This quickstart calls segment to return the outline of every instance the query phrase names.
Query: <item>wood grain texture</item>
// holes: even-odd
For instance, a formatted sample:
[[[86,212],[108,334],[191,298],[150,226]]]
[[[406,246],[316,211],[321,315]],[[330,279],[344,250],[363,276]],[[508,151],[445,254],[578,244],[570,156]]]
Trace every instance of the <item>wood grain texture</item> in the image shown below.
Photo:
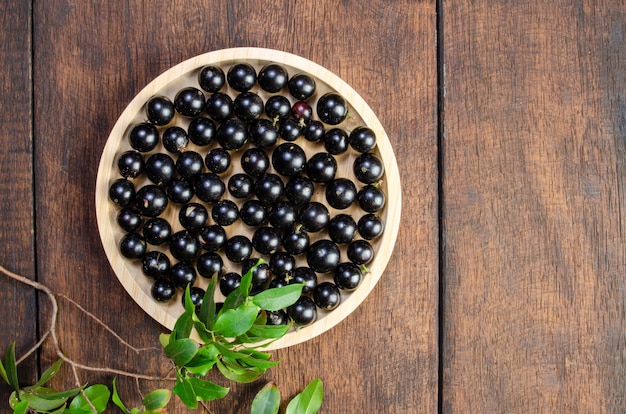
[[[3,30],[0,36],[0,69],[3,75],[0,80],[0,145],[2,149],[0,153],[0,209],[2,216],[0,223],[0,263],[9,270],[23,275],[31,279],[35,277],[34,230],[32,182],[33,178],[32,157],[31,39],[30,1],[10,1],[0,3],[0,20]],[[0,275],[0,303],[2,307],[0,318],[3,322],[0,337],[0,355],[4,355],[4,351],[12,341],[16,343],[16,351],[19,357],[35,344],[37,339],[36,311],[36,294],[32,289]],[[30,382],[37,377],[36,355],[19,365],[20,380]],[[0,385],[0,401],[7,401],[10,391],[3,381]]]
[[[626,406],[624,337],[626,238],[623,207],[626,201],[624,182],[626,145],[625,101],[626,87],[624,36],[626,32],[626,4],[620,1],[546,2],[532,1],[443,1],[445,83],[443,157],[444,308],[442,412],[623,412]]]
[[[322,378],[327,389],[323,412],[435,412],[437,408],[437,206],[435,2],[392,1],[354,2],[266,2],[263,7],[252,1],[173,1],[162,9],[147,1],[97,3],[54,1],[34,4],[34,47],[35,141],[38,272],[42,280],[58,291],[71,297],[136,346],[155,346],[161,328],[130,299],[111,271],[97,236],[93,200],[98,162],[105,141],[118,116],[136,93],[164,70],[188,58],[215,49],[240,46],[270,47],[301,55],[326,67],[350,84],[370,105],[387,131],[400,166],[404,211],[410,212],[410,220],[400,230],[397,247],[385,274],[368,299],[344,322],[314,340],[274,353],[283,362],[264,379],[249,385],[233,385],[229,399],[211,404],[215,413],[245,412],[257,390],[269,379],[279,383],[285,399],[292,396],[316,376]],[[142,372],[168,374],[169,367],[158,351],[136,355],[63,300],[60,318],[61,344],[66,353],[80,362]],[[131,403],[139,401],[132,381],[122,379],[123,395]],[[81,373],[82,382],[110,382],[112,375]],[[73,379],[66,369],[57,380],[57,385],[72,385]],[[53,361],[49,346],[43,354],[42,367]],[[143,383],[144,393],[160,384]],[[173,404],[170,412],[183,412],[181,405]]]

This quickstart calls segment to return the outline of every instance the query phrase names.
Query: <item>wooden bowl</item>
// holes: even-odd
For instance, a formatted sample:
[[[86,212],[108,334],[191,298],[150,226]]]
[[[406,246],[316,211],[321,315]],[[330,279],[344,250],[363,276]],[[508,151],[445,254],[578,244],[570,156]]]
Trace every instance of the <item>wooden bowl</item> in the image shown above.
[[[296,55],[274,50],[258,48],[233,48],[206,53],[182,62],[163,73],[146,86],[128,105],[114,126],[104,148],[98,170],[96,186],[96,207],[98,227],[104,249],[115,274],[126,290],[145,312],[168,329],[172,329],[177,318],[183,310],[180,291],[169,303],[161,303],[154,300],[150,292],[152,281],[141,272],[141,262],[128,260],[120,254],[119,244],[124,232],[117,223],[116,218],[120,208],[108,198],[108,189],[112,182],[120,176],[117,166],[118,155],[130,148],[128,134],[133,125],[146,120],[144,105],[154,95],[164,95],[173,100],[178,90],[188,86],[199,87],[197,77],[199,70],[207,64],[223,67],[225,73],[233,63],[247,62],[258,70],[267,63],[274,62],[283,65],[288,71],[290,76],[299,73],[307,73],[316,80],[316,94],[308,101],[314,109],[317,98],[329,91],[336,91],[345,98],[349,107],[349,115],[346,120],[337,126],[349,131],[360,125],[369,126],[377,135],[377,145],[373,152],[382,159],[385,169],[381,187],[386,195],[386,205],[378,214],[386,224],[383,235],[372,241],[375,256],[358,288],[351,292],[342,291],[342,303],[333,311],[318,310],[317,320],[310,325],[293,330],[281,339],[270,344],[267,349],[276,349],[293,345],[310,339],[330,329],[348,316],[367,297],[383,274],[394,247],[400,221],[401,203],[401,190],[399,173],[395,157],[387,135],[376,116],[364,100],[345,82],[321,66]],[[352,149],[336,157],[338,164],[337,177],[342,176],[355,179],[351,167],[358,154]],[[163,215],[172,225],[174,232],[182,229],[177,220],[178,207],[170,202]],[[244,234],[250,237],[253,231],[243,223],[236,223],[226,228],[229,237],[235,234]],[[298,142],[308,155],[324,150],[323,144],[309,142],[301,137]],[[332,216],[339,213],[350,213],[356,220],[365,213],[356,206],[345,210],[329,209]],[[238,153],[232,155],[233,165],[227,175],[242,171],[238,161]],[[177,114],[170,125],[177,124],[185,129],[190,121]],[[314,199],[326,203],[323,190],[316,189]],[[224,257],[225,267],[240,272],[240,265],[229,263]],[[146,178],[139,177],[133,180],[137,189],[147,182]],[[197,150],[203,157],[207,151],[207,147],[199,148],[190,143],[189,149]],[[195,285],[205,288],[208,280],[198,276]],[[320,274],[317,281],[332,280],[332,275]],[[253,89],[265,100],[269,95],[257,87]],[[311,233],[311,242],[325,235]],[[344,245],[342,251],[342,261],[346,261]],[[153,152],[164,151],[160,144]],[[234,97],[233,91],[226,87],[229,94]],[[354,180],[358,188],[363,185]],[[169,253],[166,249],[159,247],[161,251]],[[304,260],[298,257],[298,264]],[[262,256],[255,253],[254,257]]]

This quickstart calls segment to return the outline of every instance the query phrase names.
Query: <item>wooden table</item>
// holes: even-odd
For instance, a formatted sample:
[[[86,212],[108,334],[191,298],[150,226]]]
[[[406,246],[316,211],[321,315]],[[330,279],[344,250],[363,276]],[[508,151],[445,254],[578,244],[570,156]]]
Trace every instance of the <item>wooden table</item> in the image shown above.
[[[372,107],[387,131],[399,162],[403,193],[403,222],[387,272],[369,297],[346,321],[315,339],[274,353],[283,362],[256,383],[233,386],[229,398],[208,405],[215,413],[246,412],[256,391],[268,380],[278,383],[285,401],[317,376],[325,383],[324,413],[626,412],[626,212],[626,3],[622,1],[382,1],[109,1],[105,2],[8,0],[0,3],[2,23],[0,102],[1,178],[0,265],[40,282],[81,305],[135,347],[154,347],[163,329],[135,304],[115,277],[103,253],[96,226],[93,195],[99,158],[112,126],[131,98],[157,75],[185,59],[211,50],[239,46],[269,47],[295,53],[325,66],[353,86]],[[60,295],[58,334],[63,351],[78,362],[164,376],[169,368],[159,350],[135,353]],[[0,276],[0,353],[14,340],[21,355],[48,326],[50,307],[45,297],[19,283]],[[40,353],[19,365],[20,379],[27,385],[56,358],[48,341]],[[139,401],[134,380],[120,378],[121,393],[130,405]],[[113,374],[80,371],[81,381],[110,383]],[[67,366],[52,385],[60,388],[73,386],[73,378]],[[0,411],[7,411],[8,386],[0,386]],[[172,384],[140,381],[141,392]],[[182,412],[181,405],[171,404],[171,412]]]

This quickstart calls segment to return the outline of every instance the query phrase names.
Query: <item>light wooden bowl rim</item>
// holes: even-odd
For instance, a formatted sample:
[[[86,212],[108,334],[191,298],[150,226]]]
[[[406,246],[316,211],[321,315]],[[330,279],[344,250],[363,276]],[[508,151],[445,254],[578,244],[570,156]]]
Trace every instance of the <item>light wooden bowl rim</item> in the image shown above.
[[[128,127],[142,110],[147,100],[189,73],[209,64],[225,64],[243,61],[263,63],[276,62],[310,74],[340,94],[348,101],[351,114],[357,113],[364,123],[377,134],[377,151],[383,161],[385,172],[383,185],[388,199],[384,211],[385,230],[378,245],[374,260],[368,265],[369,271],[358,288],[353,292],[332,312],[318,311],[318,319],[314,324],[296,329],[279,340],[268,345],[266,349],[277,349],[294,345],[311,339],[327,331],[343,320],[363,302],[373,289],[383,274],[393,251],[400,223],[401,209],[401,190],[399,170],[390,141],[379,120],[364,99],[349,85],[327,69],[302,57],[286,52],[264,48],[242,47],[214,51],[199,55],[182,62],[163,72],[140,91],[127,106],[115,124],[104,147],[97,173],[95,201],[98,229],[106,255],[115,274],[127,292],[144,311],[163,326],[171,330],[177,318],[170,308],[155,301],[138,282],[136,275],[145,279],[138,267],[133,271],[129,266],[129,262],[121,256],[113,229],[115,212],[111,209],[119,209],[108,198],[108,188],[116,166],[115,161]]]

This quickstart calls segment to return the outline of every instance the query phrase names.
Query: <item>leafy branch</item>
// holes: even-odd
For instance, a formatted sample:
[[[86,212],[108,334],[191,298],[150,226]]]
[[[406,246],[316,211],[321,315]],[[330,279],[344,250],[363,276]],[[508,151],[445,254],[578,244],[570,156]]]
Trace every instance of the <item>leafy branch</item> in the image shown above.
[[[203,378],[215,367],[228,380],[241,383],[254,381],[280,362],[270,360],[271,354],[259,350],[273,341],[282,337],[290,330],[292,325],[267,325],[266,312],[287,308],[300,297],[303,286],[296,284],[266,290],[251,297],[252,269],[243,276],[240,285],[219,305],[213,300],[218,281],[216,274],[211,279],[200,304],[194,304],[191,299],[189,286],[185,291],[185,309],[170,334],[161,334],[159,339],[165,354],[174,363],[175,378],[145,375],[104,367],[93,367],[79,363],[66,356],[61,350],[56,333],[58,309],[57,296],[63,297],[106,329],[122,343],[136,352],[155,348],[140,349],[133,347],[121,338],[103,322],[69,298],[56,294],[46,286],[0,267],[0,273],[45,293],[52,305],[50,324],[40,340],[19,360],[15,357],[15,347],[12,343],[6,353],[4,364],[0,361],[0,377],[13,388],[9,403],[15,413],[39,412],[61,414],[102,413],[110,400],[126,414],[163,412],[173,393],[188,407],[194,409],[201,403],[226,397],[230,389]],[[98,384],[87,387],[81,384],[78,374],[78,369],[107,373],[151,381],[170,380],[175,382],[172,390],[158,389],[147,394],[142,400],[143,407],[128,409],[119,397],[115,378],[112,393],[106,385]],[[17,365],[40,347],[49,336],[52,340],[53,346],[59,360],[44,372],[36,384],[21,388],[17,379]],[[307,414],[318,412],[323,396],[323,389],[320,379],[315,379],[287,405],[286,414]],[[277,413],[280,405],[280,395],[276,386],[270,382],[257,395],[252,403],[251,414]],[[63,362],[70,364],[76,384],[75,388],[65,391],[57,391],[44,386],[58,371]],[[193,331],[200,338],[200,342],[191,338]]]

